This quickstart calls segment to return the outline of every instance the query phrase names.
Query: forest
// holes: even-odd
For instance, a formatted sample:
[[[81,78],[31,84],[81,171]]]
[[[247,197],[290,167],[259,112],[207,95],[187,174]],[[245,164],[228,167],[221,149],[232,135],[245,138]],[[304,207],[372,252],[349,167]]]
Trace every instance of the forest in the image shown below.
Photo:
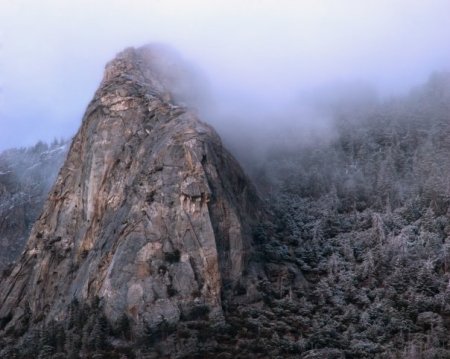
[[[253,169],[254,178],[259,180],[260,189],[265,189],[277,215],[279,230],[276,255],[286,258],[300,268],[307,282],[305,288],[296,293],[299,299],[295,306],[290,302],[287,288],[273,295],[272,305],[286,316],[286,326],[296,322],[302,329],[302,336],[296,343],[301,351],[311,351],[309,358],[341,357],[354,358],[449,358],[450,302],[449,271],[450,249],[450,73],[435,73],[425,85],[412,90],[409,95],[379,102],[334,104],[332,108],[336,134],[332,139],[287,150],[274,148],[263,165]],[[267,252],[274,256],[273,246]]]

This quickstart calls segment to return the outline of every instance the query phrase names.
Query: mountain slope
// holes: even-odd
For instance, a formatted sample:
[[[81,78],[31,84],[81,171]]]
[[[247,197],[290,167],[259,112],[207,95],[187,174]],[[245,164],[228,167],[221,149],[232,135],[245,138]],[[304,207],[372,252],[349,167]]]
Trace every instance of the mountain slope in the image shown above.
[[[288,230],[291,243],[295,244],[294,258],[311,286],[299,302],[303,310],[301,318],[303,340],[299,343],[304,353],[315,352],[318,357],[325,357],[330,348],[343,357],[358,358],[444,358],[450,357],[450,289],[449,285],[450,209],[449,175],[450,171],[450,75],[434,74],[425,85],[417,88],[408,95],[355,110],[356,106],[345,106],[333,112],[335,136],[325,141],[302,145],[295,149],[275,148],[264,167],[266,181],[275,189],[271,196],[277,208],[277,216]]]
[[[32,226],[39,214],[47,197],[48,192],[54,181],[67,153],[67,145],[63,142],[56,141],[49,146],[43,143],[38,143],[33,147],[25,149],[13,149],[5,151],[0,154],[0,271],[7,268],[19,255],[24,247]]]

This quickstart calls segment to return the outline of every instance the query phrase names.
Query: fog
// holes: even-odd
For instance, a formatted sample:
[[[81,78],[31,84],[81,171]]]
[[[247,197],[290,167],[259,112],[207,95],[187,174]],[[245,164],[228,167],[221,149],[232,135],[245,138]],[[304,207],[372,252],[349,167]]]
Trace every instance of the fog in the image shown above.
[[[0,0],[0,149],[30,145],[39,140],[50,141],[54,138],[71,137],[79,127],[84,110],[100,81],[105,63],[125,47],[157,42],[170,44],[201,70],[208,84],[210,104],[200,111],[206,121],[212,123],[228,142],[240,142],[244,133],[270,133],[283,128],[293,137],[326,127],[326,115],[312,110],[320,95],[327,99],[350,87],[350,96],[359,95],[361,90],[383,97],[403,93],[426,80],[433,71],[450,70],[450,2],[446,0],[419,0],[267,1],[263,0],[217,1],[146,1],[130,0],[66,1]]]

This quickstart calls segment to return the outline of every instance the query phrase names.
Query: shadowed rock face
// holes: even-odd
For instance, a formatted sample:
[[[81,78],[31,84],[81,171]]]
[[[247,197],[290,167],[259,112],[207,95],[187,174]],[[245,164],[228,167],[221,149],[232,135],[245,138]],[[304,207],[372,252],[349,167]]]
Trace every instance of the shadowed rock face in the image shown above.
[[[183,82],[183,67],[161,48],[126,49],[107,65],[103,81],[88,107],[80,129],[74,139],[65,162],[41,214],[33,228],[25,251],[10,275],[0,284],[0,316],[6,329],[17,326],[25,312],[31,313],[31,318],[61,319],[65,317],[69,303],[75,298],[84,301],[100,299],[108,319],[116,320],[125,312],[135,325],[155,325],[162,321],[177,322],[184,311],[198,304],[209,306],[211,320],[222,318],[221,295],[223,288],[242,279],[244,271],[248,271],[248,256],[252,248],[251,225],[261,216],[259,199],[238,164],[222,146],[220,139],[212,128],[198,120],[193,112],[175,102],[189,97],[188,88]],[[247,292],[251,293],[252,285],[249,279]]]

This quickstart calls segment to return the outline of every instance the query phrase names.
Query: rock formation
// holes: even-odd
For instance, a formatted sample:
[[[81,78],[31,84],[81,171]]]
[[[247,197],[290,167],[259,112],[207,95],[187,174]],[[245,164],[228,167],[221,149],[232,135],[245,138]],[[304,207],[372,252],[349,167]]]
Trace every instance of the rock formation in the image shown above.
[[[0,324],[4,332],[25,331],[24,324],[66,319],[70,303],[99,301],[108,320],[115,322],[125,314],[134,328],[151,327],[163,322],[175,323],[197,308],[206,308],[210,321],[222,322],[222,298],[224,291],[246,283],[246,297],[250,298],[257,293],[252,274],[254,269],[249,261],[253,246],[252,227],[263,215],[262,205],[254,189],[235,160],[223,147],[219,137],[212,128],[198,119],[181,101],[189,101],[188,86],[182,85],[185,68],[161,47],[127,48],[107,65],[102,83],[88,107],[81,126],[71,145],[67,158],[48,197],[43,210],[32,230],[25,250],[10,274],[0,285]]]

